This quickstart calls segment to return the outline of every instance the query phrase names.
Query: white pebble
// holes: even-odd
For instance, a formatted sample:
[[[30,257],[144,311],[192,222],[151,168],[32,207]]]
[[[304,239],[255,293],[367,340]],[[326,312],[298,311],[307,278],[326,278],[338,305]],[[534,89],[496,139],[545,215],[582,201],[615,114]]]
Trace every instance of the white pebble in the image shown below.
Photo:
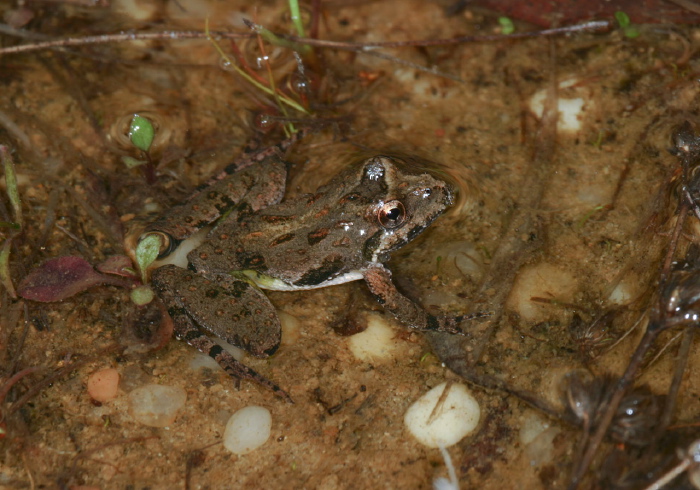
[[[390,358],[396,348],[395,333],[382,314],[372,314],[366,315],[368,325],[364,331],[349,337],[348,341],[350,349],[354,356],[361,360],[370,362],[385,358]]]
[[[183,407],[186,401],[186,392],[182,388],[171,386],[149,384],[135,389],[131,391],[128,398],[130,414],[140,423],[152,427],[166,427],[172,424],[177,416],[177,412]]]
[[[223,437],[223,441],[224,447],[235,454],[246,454],[256,449],[264,444],[270,436],[272,421],[270,412],[266,408],[258,406],[248,406],[234,413],[227,422]]]
[[[538,298],[550,299],[554,302],[573,302],[578,286],[576,279],[569,272],[554,265],[543,262],[520,270],[506,304],[518,313],[523,320],[533,323],[545,321],[569,315],[568,310],[549,303],[533,301],[533,298]]]
[[[567,98],[559,97],[557,101],[558,107],[558,115],[557,128],[560,132],[571,133],[577,133],[581,128],[581,121],[587,101],[581,97]],[[548,93],[548,89],[542,89],[534,94],[531,98],[529,103],[531,111],[540,119],[544,111],[544,107]],[[560,91],[561,90],[576,86],[577,80],[572,79],[561,82],[559,86]]]
[[[480,406],[464,384],[452,384],[446,397],[439,407],[435,409],[448,383],[442,383],[426,393],[409,407],[404,417],[404,423],[411,434],[421,443],[429,447],[436,448],[440,446],[448,447],[453,445],[472,432],[478,425],[480,418]]]

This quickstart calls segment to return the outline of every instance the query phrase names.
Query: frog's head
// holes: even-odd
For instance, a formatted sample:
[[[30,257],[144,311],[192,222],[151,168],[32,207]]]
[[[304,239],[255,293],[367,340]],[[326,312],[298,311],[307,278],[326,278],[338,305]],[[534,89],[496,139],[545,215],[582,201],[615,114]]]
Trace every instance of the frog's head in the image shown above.
[[[360,186],[374,196],[373,203],[367,210],[366,219],[374,224],[372,234],[365,243],[363,253],[366,259],[375,262],[380,262],[388,259],[388,254],[410,242],[423,231],[452,204],[452,191],[447,183],[424,172],[411,171],[407,163],[395,157],[376,156],[364,161]]]

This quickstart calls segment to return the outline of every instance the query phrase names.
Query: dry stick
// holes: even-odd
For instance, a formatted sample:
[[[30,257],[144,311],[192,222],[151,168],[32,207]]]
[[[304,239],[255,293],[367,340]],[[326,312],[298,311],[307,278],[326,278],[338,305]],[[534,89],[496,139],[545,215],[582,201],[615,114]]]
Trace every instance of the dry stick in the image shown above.
[[[685,370],[688,362],[689,354],[695,334],[695,330],[692,326],[684,329],[683,338],[678,351],[676,365],[672,381],[668,392],[664,411],[655,432],[654,441],[657,441],[670,424]]]
[[[248,33],[235,33],[216,31],[212,31],[208,34],[202,31],[163,31],[154,33],[132,33],[110,34],[53,40],[39,43],[34,43],[8,47],[4,48],[0,48],[0,55],[7,54],[14,54],[56,48],[112,43],[149,40],[171,40],[194,39],[206,39],[209,37],[217,37],[231,39],[251,38],[254,34]]]
[[[325,48],[356,51],[369,50],[380,47],[388,48],[393,47],[438,46],[481,42],[485,42],[553,36],[584,32],[602,32],[610,30],[613,26],[613,22],[605,21],[593,21],[565,27],[505,35],[481,35],[457,37],[448,39],[403,41],[370,43],[353,43],[286,36],[279,35],[280,38],[287,39],[301,44]],[[165,31],[153,33],[133,33],[111,34],[64,39],[0,48],[0,55],[22,53],[40,50],[86,45],[148,40],[164,40],[205,39],[209,37],[215,37],[231,39],[249,38],[255,35],[254,33],[236,33],[217,31],[206,33],[202,31]]]
[[[496,41],[521,39],[552,36],[584,32],[604,32],[609,30],[613,27],[613,23],[609,21],[591,21],[571,26],[505,35],[501,34],[495,35],[473,35],[442,39],[359,43],[322,40],[279,35],[281,37],[298,43],[317,47],[356,51],[369,50],[377,48],[418,47],[424,47]]]

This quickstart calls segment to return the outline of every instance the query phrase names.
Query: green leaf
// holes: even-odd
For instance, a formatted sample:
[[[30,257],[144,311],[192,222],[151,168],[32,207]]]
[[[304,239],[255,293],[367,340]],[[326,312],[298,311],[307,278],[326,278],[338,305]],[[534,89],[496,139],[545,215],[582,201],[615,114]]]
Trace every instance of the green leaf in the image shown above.
[[[510,18],[503,16],[502,16],[498,18],[498,21],[501,26],[502,32],[503,34],[508,35],[514,33],[515,29],[513,22]]]
[[[137,114],[135,114],[131,122],[128,135],[133,145],[145,152],[148,152],[154,139],[155,130],[150,120]]]
[[[152,233],[141,239],[136,248],[135,254],[137,263],[140,271],[141,271],[142,281],[146,283],[146,272],[148,268],[157,258],[163,244],[163,238],[160,234]]]
[[[632,26],[628,26],[630,27],[623,28],[623,32],[626,37],[631,39],[634,38],[638,37],[640,34],[640,32],[636,27]]]
[[[4,166],[5,177],[7,192],[14,214],[14,221],[20,229],[23,225],[23,218],[22,214],[21,203],[13,159],[7,146],[3,145],[0,145],[0,156],[2,159]]]
[[[11,278],[9,266],[9,262],[11,246],[11,239],[8,238],[4,243],[2,248],[0,251],[0,283],[2,283],[9,295],[13,298],[17,297]]]
[[[291,18],[296,30],[299,37],[305,37],[305,33],[300,11],[299,4],[298,0],[289,0],[289,3]]]
[[[621,11],[616,11],[618,12],[615,12],[614,16],[621,28],[625,29],[631,25],[631,22],[629,17],[625,12]]]
[[[126,167],[130,169],[144,164],[148,162],[145,160],[139,160],[129,156],[122,156],[122,160]]]

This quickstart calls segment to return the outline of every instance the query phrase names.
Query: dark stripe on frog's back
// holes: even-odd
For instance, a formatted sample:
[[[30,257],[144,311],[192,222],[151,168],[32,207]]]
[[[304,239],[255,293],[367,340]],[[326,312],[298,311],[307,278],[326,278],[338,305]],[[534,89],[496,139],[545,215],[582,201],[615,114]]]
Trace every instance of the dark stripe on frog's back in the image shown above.
[[[322,227],[312,231],[307,234],[307,238],[309,246],[312,246],[320,242],[326,238],[330,234],[330,229],[326,227]]]
[[[341,255],[331,254],[324,258],[321,264],[318,268],[312,269],[301,276],[301,278],[294,282],[294,286],[305,287],[310,287],[319,285],[329,280],[343,272],[346,267],[346,262]]]
[[[270,242],[269,246],[272,248],[276,247],[280,245],[296,238],[296,234],[294,233],[287,233],[277,237]]]

